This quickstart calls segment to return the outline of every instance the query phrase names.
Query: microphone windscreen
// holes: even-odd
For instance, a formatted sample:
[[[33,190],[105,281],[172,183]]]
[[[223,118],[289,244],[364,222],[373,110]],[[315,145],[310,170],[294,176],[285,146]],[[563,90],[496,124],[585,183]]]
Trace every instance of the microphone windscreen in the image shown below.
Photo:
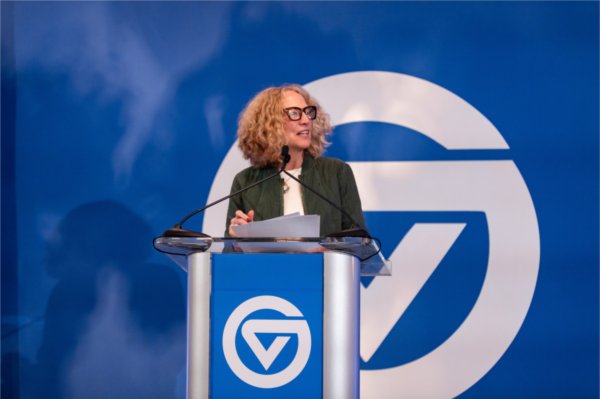
[[[284,164],[287,164],[290,160],[289,150],[289,146],[288,145],[284,145],[282,148],[281,153],[281,157],[283,161]]]

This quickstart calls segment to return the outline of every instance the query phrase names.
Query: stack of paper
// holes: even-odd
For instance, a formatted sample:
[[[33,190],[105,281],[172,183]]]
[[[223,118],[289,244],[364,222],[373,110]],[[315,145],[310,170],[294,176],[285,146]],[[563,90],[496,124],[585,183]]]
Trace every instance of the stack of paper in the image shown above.
[[[263,221],[253,222],[246,224],[232,227],[235,234],[238,238],[256,237],[319,237],[320,229],[320,215],[300,215],[298,212],[293,214],[287,215]]]

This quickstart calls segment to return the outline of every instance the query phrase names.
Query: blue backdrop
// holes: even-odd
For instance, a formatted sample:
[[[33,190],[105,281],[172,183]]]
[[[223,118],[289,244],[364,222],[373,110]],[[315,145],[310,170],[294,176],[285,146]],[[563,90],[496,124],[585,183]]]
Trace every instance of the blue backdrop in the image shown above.
[[[462,98],[494,125],[507,145],[447,147],[415,127],[366,118],[339,124],[326,155],[342,158],[358,169],[367,162],[485,162],[477,165],[514,162],[530,195],[539,242],[532,238],[531,251],[539,250],[538,272],[532,299],[514,340],[479,376],[465,377],[463,386],[448,390],[448,397],[475,398],[598,398],[598,323],[599,56],[598,1],[582,2],[318,2],[300,3],[256,2],[2,2],[2,395],[18,398],[43,397],[182,397],[185,384],[185,274],[151,247],[151,239],[193,209],[206,202],[218,170],[235,140],[237,115],[254,93],[268,86],[292,82],[310,85],[322,79],[356,71],[380,71],[417,78]],[[371,233],[382,238],[387,258],[415,224],[464,226],[425,284],[373,354],[363,358],[363,370],[403,369],[445,344],[464,324],[481,293],[492,245],[490,218],[484,211],[467,207],[451,209],[370,209],[365,213]],[[425,369],[418,375],[442,386],[444,372]],[[363,392],[363,397],[401,397],[405,394],[382,387],[380,392]],[[389,193],[361,187],[361,197],[384,198]],[[517,297],[522,277],[517,270],[510,277]],[[469,351],[478,352],[488,345],[484,336]],[[416,391],[415,397],[441,397],[428,390]],[[507,253],[507,267],[524,254]],[[500,188],[493,198],[503,204],[505,192]],[[469,371],[457,357],[453,369]],[[202,215],[189,223],[200,230]],[[391,180],[402,184],[398,173]],[[365,288],[376,281],[363,280]]]

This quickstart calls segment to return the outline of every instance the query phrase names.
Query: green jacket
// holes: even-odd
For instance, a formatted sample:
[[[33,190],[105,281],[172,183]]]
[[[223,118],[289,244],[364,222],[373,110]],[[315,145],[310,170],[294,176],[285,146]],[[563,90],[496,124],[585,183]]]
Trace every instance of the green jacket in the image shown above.
[[[340,160],[322,157],[314,158],[305,152],[300,179],[305,183],[345,210],[361,227],[365,227],[360,198],[353,173],[349,165]],[[226,223],[225,235],[228,236],[229,223],[238,209],[246,213],[251,210],[255,210],[254,221],[260,221],[282,216],[283,212],[283,193],[282,178],[275,177],[230,199],[229,204]],[[305,215],[311,215],[316,214],[320,215],[320,232],[322,236],[352,227],[352,221],[309,190],[301,186],[301,194]],[[258,168],[249,167],[236,175],[232,184],[231,193],[239,190],[276,172],[277,168],[271,167]]]

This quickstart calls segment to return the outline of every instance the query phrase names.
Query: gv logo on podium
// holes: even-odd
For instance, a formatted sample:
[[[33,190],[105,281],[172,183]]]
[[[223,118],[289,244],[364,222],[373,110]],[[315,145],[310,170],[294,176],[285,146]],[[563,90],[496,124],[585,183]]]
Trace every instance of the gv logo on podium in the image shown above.
[[[304,316],[297,307],[288,301],[279,297],[266,295],[251,298],[242,303],[232,312],[225,325],[222,344],[225,357],[227,363],[236,376],[248,384],[260,388],[276,388],[284,385],[295,379],[302,371],[306,365],[311,351],[311,335],[307,320],[297,318]],[[269,369],[290,339],[291,333],[298,336],[298,345],[296,353],[290,364],[282,370],[275,373],[268,373]],[[236,345],[236,337],[240,327],[242,336],[264,369],[264,374],[256,372],[248,368],[241,360]],[[258,310],[275,310],[288,319],[245,319],[250,315]],[[272,343],[266,349],[256,336],[261,333],[278,334]]]

